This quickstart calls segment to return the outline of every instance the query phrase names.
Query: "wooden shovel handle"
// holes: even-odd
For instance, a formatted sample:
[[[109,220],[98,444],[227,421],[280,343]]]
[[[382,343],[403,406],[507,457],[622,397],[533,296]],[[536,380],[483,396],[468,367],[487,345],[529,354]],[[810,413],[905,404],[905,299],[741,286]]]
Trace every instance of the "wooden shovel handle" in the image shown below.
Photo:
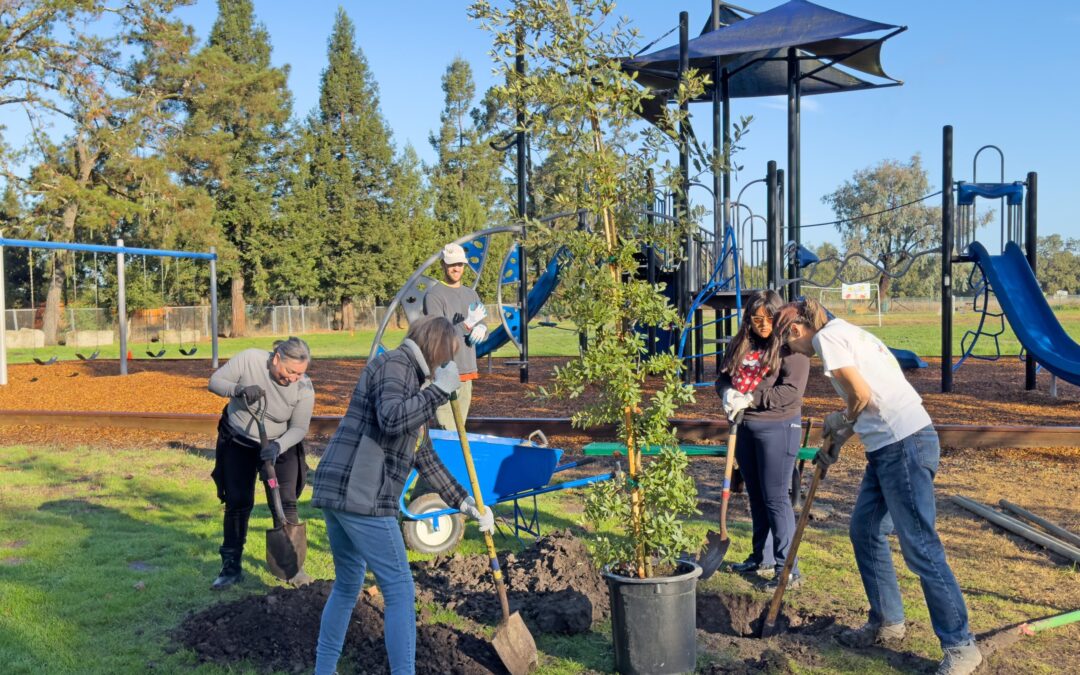
[[[468,440],[464,422],[455,391],[450,398],[450,403],[464,458],[474,499],[479,510],[482,514],[485,508]],[[498,594],[504,622],[509,621],[510,613],[505,583],[498,560],[492,535],[488,532],[484,532],[485,543],[488,550],[489,562],[495,582]]]
[[[731,481],[733,473],[735,449],[738,427],[742,420],[742,412],[739,412],[730,424],[725,457],[725,469],[722,490],[720,521],[721,540],[729,539],[727,528],[727,518],[730,495]]]

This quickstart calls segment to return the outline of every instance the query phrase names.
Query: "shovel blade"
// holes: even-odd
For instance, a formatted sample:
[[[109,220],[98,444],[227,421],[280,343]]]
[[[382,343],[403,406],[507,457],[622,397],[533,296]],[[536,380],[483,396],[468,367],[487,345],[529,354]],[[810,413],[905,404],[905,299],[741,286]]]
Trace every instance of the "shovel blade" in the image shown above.
[[[704,580],[709,578],[719,569],[723,562],[731,542],[729,538],[724,538],[718,533],[714,531],[709,531],[706,537],[707,545],[699,557],[698,564],[702,569],[702,573],[700,579]]]
[[[538,664],[538,656],[534,639],[518,612],[514,612],[500,626],[495,633],[492,643],[503,664],[512,675],[526,675],[534,670]]]
[[[266,560],[269,569],[274,576],[282,580],[287,581],[295,576],[303,566],[306,556],[307,547],[306,528],[306,523],[293,524],[287,523],[276,528],[266,531]]]

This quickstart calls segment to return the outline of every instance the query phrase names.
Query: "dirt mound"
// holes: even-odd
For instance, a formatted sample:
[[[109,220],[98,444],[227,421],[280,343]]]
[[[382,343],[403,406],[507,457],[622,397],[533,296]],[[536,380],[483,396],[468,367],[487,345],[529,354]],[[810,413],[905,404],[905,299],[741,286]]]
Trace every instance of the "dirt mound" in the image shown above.
[[[254,595],[234,601],[220,604],[188,617],[175,632],[177,642],[195,651],[200,661],[225,665],[245,661],[262,670],[309,671],[313,668],[321,613],[332,587],[331,581],[320,581],[299,589],[275,588],[265,595]],[[502,671],[498,656],[486,641],[474,635],[440,625],[421,625],[417,632],[416,673],[471,675]],[[353,611],[342,654],[342,662],[363,663],[365,673],[389,673],[383,638],[383,613],[379,602],[363,594]]]
[[[592,563],[584,543],[566,530],[542,537],[533,546],[518,554],[508,554],[500,561],[506,580],[511,611],[519,611],[532,632],[572,635],[588,631],[594,622],[609,615],[608,592],[604,581]],[[418,599],[447,607],[461,615],[482,623],[493,624],[501,620],[501,612],[486,557],[454,555],[414,564]]]

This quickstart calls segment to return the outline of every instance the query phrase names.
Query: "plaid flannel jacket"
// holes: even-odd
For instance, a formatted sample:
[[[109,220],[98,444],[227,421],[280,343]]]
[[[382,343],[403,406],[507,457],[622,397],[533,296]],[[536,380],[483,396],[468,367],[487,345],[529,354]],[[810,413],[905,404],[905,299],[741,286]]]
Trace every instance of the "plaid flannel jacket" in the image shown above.
[[[419,364],[408,348],[400,347],[377,356],[366,365],[355,388],[346,413],[331,439],[315,472],[312,505],[368,516],[396,516],[399,510],[398,501],[409,473],[414,466],[450,507],[456,508],[468,494],[445,468],[434,451],[426,434],[420,439],[424,425],[434,416],[436,408],[448,402],[448,396],[436,387],[420,388],[424,376]]]

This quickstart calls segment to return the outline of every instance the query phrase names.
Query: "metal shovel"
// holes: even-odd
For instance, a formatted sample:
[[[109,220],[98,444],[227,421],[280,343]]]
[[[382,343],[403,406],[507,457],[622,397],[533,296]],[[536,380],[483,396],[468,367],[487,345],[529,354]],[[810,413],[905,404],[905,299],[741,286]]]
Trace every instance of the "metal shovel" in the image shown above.
[[[506,669],[513,675],[526,675],[538,666],[538,656],[534,639],[518,612],[510,613],[505,584],[497,557],[492,534],[485,531],[484,536],[488,551],[490,565],[496,586],[503,615],[503,619],[492,640],[492,644]],[[450,403],[470,480],[471,489],[478,509],[483,513],[485,508],[467,436],[456,393],[451,394]]]
[[[723,562],[731,542],[727,529],[727,515],[730,497],[730,490],[733,471],[735,450],[738,426],[743,418],[741,411],[731,423],[727,443],[725,470],[722,491],[720,522],[720,533],[710,530],[706,536],[706,547],[699,557],[698,564],[702,569],[701,579],[705,580],[712,576],[719,568]]]
[[[273,460],[266,460],[260,469],[260,475],[265,484],[268,504],[273,512],[277,526],[266,531],[266,560],[268,568],[275,577],[287,581],[296,576],[303,567],[307,550],[306,523],[288,523],[284,513],[279,491],[279,487]],[[257,415],[252,414],[257,423],[261,448],[267,448],[268,442],[264,421],[266,404],[264,399]]]

